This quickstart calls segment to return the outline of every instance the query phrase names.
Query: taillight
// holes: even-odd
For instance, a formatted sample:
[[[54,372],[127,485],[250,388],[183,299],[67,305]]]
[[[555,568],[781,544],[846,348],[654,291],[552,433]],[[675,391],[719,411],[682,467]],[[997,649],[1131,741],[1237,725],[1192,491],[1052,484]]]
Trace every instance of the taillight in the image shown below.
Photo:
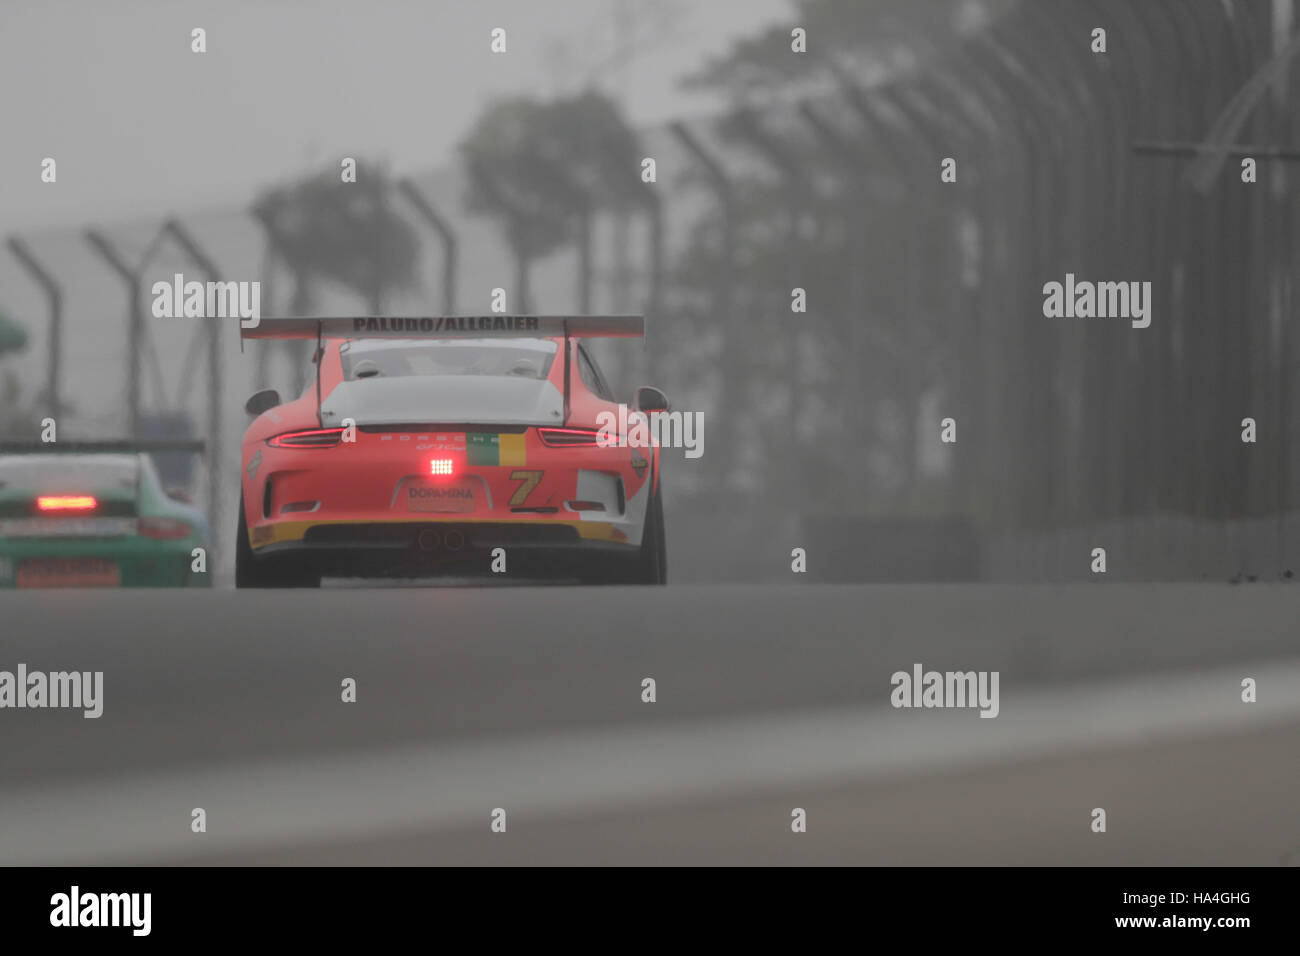
[[[157,539],[180,539],[188,537],[192,532],[190,524],[182,520],[173,518],[150,516],[138,518],[137,526],[138,532],[141,536]]]
[[[37,496],[38,509],[43,512],[62,511],[86,511],[95,509],[99,503],[93,496],[83,495],[61,495],[57,496]]]
[[[454,459],[433,459],[430,463],[430,474],[437,476],[446,476],[454,474]]]
[[[267,443],[275,447],[296,448],[322,448],[335,446],[340,444],[345,428],[333,428],[331,429],[315,429],[292,432],[274,436]]]
[[[599,431],[581,429],[559,428],[538,428],[538,434],[546,445],[554,447],[577,446],[594,446],[598,444]]]

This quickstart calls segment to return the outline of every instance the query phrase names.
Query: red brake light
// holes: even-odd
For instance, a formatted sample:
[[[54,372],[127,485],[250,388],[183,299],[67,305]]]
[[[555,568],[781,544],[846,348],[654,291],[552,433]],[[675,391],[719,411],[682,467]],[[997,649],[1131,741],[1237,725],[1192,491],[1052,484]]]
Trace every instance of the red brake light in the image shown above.
[[[138,534],[145,537],[157,539],[181,539],[189,536],[192,531],[191,526],[183,520],[163,517],[146,516],[137,520]]]
[[[591,430],[566,428],[538,428],[538,434],[546,445],[554,447],[577,446],[593,446],[597,444],[600,432]]]
[[[433,459],[430,463],[430,475],[445,476],[454,474],[454,459]]]
[[[332,447],[340,444],[345,428],[333,428],[331,429],[315,429],[292,432],[274,436],[267,443],[275,447],[298,448],[317,448]]]
[[[96,509],[98,502],[93,496],[83,495],[61,495],[57,496],[38,496],[37,502],[40,511],[84,511]]]

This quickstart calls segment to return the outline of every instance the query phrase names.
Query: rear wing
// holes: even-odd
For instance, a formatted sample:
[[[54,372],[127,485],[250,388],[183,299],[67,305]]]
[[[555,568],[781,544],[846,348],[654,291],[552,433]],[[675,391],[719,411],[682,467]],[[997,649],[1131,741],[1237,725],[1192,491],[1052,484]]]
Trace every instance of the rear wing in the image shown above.
[[[645,338],[644,317],[640,315],[598,315],[578,316],[493,314],[480,316],[379,317],[373,316],[297,318],[264,318],[255,326],[241,329],[241,339],[370,338],[377,337],[408,338],[584,337],[612,337]]]
[[[565,341],[563,372],[564,424],[569,419],[570,371],[569,339],[576,338],[609,337],[645,339],[644,316],[635,314],[566,316],[558,315],[514,315],[494,314],[478,316],[429,316],[425,317],[381,316],[278,318],[263,318],[257,325],[246,328],[241,324],[241,346],[244,339],[313,339],[317,340],[316,391],[318,422],[322,402],[320,378],[321,343],[324,338],[476,338],[563,337]]]

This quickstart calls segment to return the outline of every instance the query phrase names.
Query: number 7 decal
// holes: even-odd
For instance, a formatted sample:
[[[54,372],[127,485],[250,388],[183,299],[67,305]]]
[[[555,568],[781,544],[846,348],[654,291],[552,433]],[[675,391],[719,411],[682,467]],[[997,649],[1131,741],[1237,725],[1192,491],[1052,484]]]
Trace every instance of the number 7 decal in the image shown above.
[[[529,494],[535,489],[542,479],[544,472],[540,470],[515,470],[511,474],[509,479],[523,482],[510,499],[510,506],[515,507],[523,505]]]

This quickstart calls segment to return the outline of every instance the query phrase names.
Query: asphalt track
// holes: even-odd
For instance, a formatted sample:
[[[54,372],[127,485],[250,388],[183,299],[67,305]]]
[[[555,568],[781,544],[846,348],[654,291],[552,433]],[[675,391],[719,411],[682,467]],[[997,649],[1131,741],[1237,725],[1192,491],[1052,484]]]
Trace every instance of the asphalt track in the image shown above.
[[[0,863],[1122,863],[1297,865],[1300,855],[1300,587],[1283,585],[791,586],[324,589],[318,592],[11,592],[0,598],[0,669],[104,671],[104,716],[90,721],[74,711],[0,710]],[[981,720],[975,710],[892,710],[890,674],[917,664],[933,669],[1000,672],[1000,716]],[[1257,680],[1259,701],[1240,701],[1241,678]],[[207,833],[190,832],[191,808],[206,809]],[[357,679],[357,703],[340,701],[342,678]],[[790,832],[793,807],[807,810],[807,833]],[[1107,809],[1107,833],[1091,832],[1092,808]],[[506,810],[506,833],[490,832],[492,810]],[[657,702],[641,701],[644,677],[656,680]]]

